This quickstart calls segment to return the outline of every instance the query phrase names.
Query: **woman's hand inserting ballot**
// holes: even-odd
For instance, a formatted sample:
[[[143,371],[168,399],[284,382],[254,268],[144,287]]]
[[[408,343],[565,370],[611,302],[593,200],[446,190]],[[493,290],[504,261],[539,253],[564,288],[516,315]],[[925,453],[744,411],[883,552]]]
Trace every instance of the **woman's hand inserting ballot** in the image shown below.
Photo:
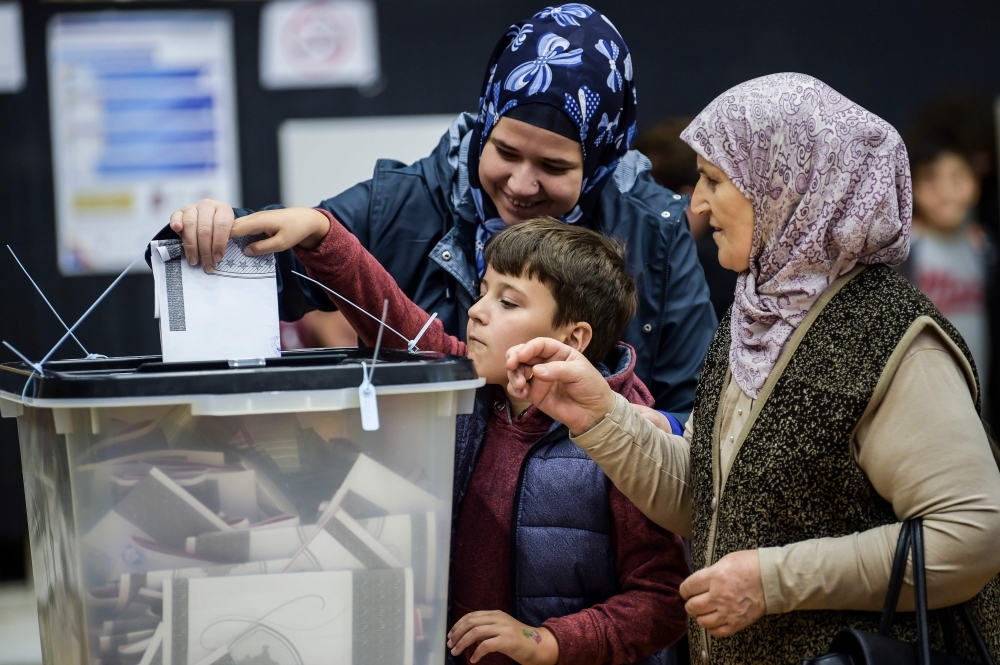
[[[551,338],[536,338],[526,343],[515,346],[507,351],[506,360],[509,381],[508,388],[512,396],[528,400],[551,418],[566,425],[574,437],[585,433],[613,411],[616,401],[615,395],[604,378],[580,352]]]
[[[447,645],[453,656],[460,656],[468,647],[477,646],[470,659],[471,663],[476,663],[488,653],[502,653],[522,665],[554,665],[558,662],[559,654],[558,642],[553,634],[546,627],[536,628],[522,623],[502,611],[480,611],[467,614],[454,625],[447,635]]]
[[[208,199],[204,199],[195,204],[187,206],[173,213],[170,219],[170,228],[180,236],[187,261],[191,266],[201,264],[206,273],[214,272],[216,263],[223,259],[229,238],[246,235],[265,234],[270,237],[266,240],[257,242],[247,248],[251,255],[282,251],[298,245],[306,249],[315,249],[329,231],[329,220],[320,212],[311,208],[289,208],[263,211],[236,219],[233,209],[229,204]]]

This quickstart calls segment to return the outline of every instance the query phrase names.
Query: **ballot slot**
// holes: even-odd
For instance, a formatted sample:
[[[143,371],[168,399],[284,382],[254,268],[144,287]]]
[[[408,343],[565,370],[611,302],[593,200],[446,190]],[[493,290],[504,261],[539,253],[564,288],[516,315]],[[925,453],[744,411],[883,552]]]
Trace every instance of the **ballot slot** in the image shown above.
[[[261,381],[282,384],[286,393],[300,389],[358,390],[361,362],[372,362],[371,349],[303,353],[291,364],[240,369],[225,368],[140,371],[157,360],[146,358],[51,362],[27,393],[18,417],[45,662],[98,664],[269,662],[323,663],[365,663],[436,664],[444,662],[455,423],[456,394],[482,385],[466,359],[380,350],[372,380],[379,390],[380,429],[366,432],[358,407],[281,413],[254,410],[234,416],[200,415],[191,409],[197,386],[222,388],[206,378],[227,377],[224,396],[259,398],[266,393],[238,392]],[[0,365],[0,390],[11,400],[5,381],[24,378],[24,364]]]

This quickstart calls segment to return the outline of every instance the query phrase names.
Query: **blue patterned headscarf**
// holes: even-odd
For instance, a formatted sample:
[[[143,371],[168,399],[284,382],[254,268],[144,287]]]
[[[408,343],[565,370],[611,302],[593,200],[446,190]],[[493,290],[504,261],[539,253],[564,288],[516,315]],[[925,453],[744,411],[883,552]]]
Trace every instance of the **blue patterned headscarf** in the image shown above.
[[[627,150],[636,132],[636,97],[631,56],[623,38],[607,17],[585,4],[571,3],[543,9],[528,20],[513,25],[495,47],[489,63],[469,148],[468,171],[470,188],[478,219],[476,258],[480,277],[485,271],[483,248],[489,238],[506,227],[488,196],[484,195],[478,176],[479,160],[487,138],[499,120],[517,106],[537,103],[550,105],[565,113],[576,127],[583,154],[583,180],[578,204],[559,219],[568,223],[576,223],[589,217],[605,182]]]

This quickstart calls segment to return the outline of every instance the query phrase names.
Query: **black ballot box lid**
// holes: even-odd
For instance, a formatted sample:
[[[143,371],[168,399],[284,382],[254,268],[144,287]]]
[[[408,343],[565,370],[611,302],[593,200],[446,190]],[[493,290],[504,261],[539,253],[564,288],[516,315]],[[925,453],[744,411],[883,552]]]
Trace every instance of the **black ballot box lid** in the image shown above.
[[[371,369],[374,352],[365,348],[332,348],[284,351],[279,358],[164,363],[160,356],[148,356],[50,361],[45,364],[43,376],[36,374],[29,380],[33,370],[25,362],[0,363],[0,391],[33,399],[103,399],[216,394],[220,395],[285,391],[307,391],[357,388],[363,381],[362,361]],[[466,358],[431,352],[410,353],[383,349],[379,354],[371,379],[373,386],[389,386],[477,380],[472,362]]]

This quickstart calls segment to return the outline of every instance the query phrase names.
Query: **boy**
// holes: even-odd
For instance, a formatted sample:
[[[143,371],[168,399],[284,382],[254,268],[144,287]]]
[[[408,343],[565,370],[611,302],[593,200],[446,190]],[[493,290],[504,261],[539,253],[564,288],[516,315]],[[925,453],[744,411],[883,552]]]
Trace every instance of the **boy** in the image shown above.
[[[647,520],[569,439],[568,431],[529,403],[506,395],[505,351],[538,336],[552,337],[582,351],[593,363],[605,362],[609,385],[635,404],[650,406],[654,402],[644,385],[634,376],[634,349],[617,342],[636,309],[635,283],[627,273],[622,246],[600,234],[546,218],[515,225],[492,238],[485,250],[487,269],[480,285],[481,298],[468,310],[468,345],[446,334],[436,319],[419,342],[420,349],[468,356],[488,384],[478,391],[473,415],[458,417],[451,578],[449,649],[467,662],[544,664],[665,662],[662,650],[685,633],[686,618],[678,587],[689,571],[680,539]],[[231,235],[265,233],[271,237],[246,248],[249,254],[293,247],[311,275],[367,311],[378,314],[389,299],[388,324],[412,339],[429,316],[407,299],[389,275],[331,215],[304,226],[301,214],[270,211],[237,219]],[[341,309],[365,343],[373,344],[379,324],[348,306]],[[399,341],[383,336],[384,346],[399,345]]]

